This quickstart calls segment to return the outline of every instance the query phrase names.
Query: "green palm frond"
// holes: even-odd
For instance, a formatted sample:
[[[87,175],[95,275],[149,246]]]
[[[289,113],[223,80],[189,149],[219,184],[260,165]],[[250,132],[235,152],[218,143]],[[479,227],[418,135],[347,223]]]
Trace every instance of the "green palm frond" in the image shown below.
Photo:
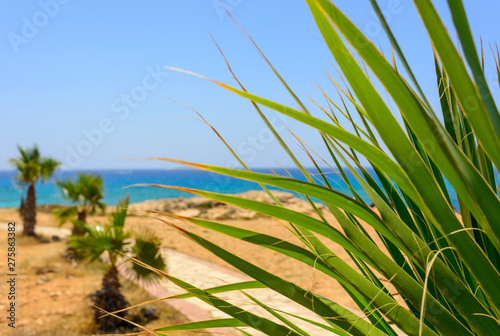
[[[122,230],[117,230],[111,225],[102,226],[83,223],[76,220],[72,223],[82,229],[86,233],[82,236],[70,236],[68,239],[68,245],[73,248],[79,254],[90,261],[98,260],[104,252],[108,253],[113,261],[116,260],[117,253],[123,253],[130,242],[129,240],[132,235]]]
[[[64,180],[55,181],[55,182],[59,187],[67,198],[74,202],[78,202],[80,200],[79,197],[79,192],[77,188],[77,186],[72,180],[66,179]]]
[[[60,162],[50,158],[41,157],[37,145],[31,148],[24,148],[17,146],[20,153],[20,158],[15,159],[13,158],[9,159],[9,163],[17,169],[18,173],[16,178],[20,183],[25,184],[33,183],[34,184],[40,179],[44,182],[46,182],[60,165]]]
[[[74,219],[72,223],[84,232],[84,236],[70,236],[68,244],[79,254],[86,259],[92,262],[98,260],[104,253],[108,254],[112,266],[114,266],[120,257],[126,254],[139,261],[147,264],[161,270],[165,270],[166,264],[161,252],[161,240],[151,232],[145,230],[138,233],[125,230],[125,223],[128,207],[129,197],[127,196],[124,200],[120,201],[117,206],[115,211],[110,215],[109,222],[105,225],[96,225],[84,223]],[[148,281],[153,281],[158,279],[158,275],[150,270],[136,264],[127,259],[125,260],[133,276]]]
[[[40,163],[40,176],[43,182],[44,182],[48,181],[55,171],[57,169],[58,169],[61,163],[53,159],[49,158],[41,158]]]
[[[280,253],[282,257],[297,260],[328,276],[342,287],[361,313],[355,314],[348,307],[339,306],[334,298],[323,298],[252,264],[253,256],[237,256],[208,239],[171,224],[174,229],[268,288],[287,297],[322,319],[323,334],[358,335],[464,335],[486,336],[500,334],[500,236],[498,172],[500,164],[500,116],[495,98],[485,79],[483,53],[479,59],[462,0],[447,1],[458,40],[448,32],[430,0],[414,1],[435,52],[435,72],[439,101],[429,101],[412,71],[376,0],[370,0],[396,53],[389,59],[332,2],[325,0],[305,0],[338,68],[345,86],[336,85],[340,97],[338,102],[321,89],[328,104],[325,108],[314,102],[326,116],[314,116],[252,41],[299,108],[294,108],[248,92],[229,68],[240,88],[213,81],[217,85],[249,100],[304,177],[300,179],[252,172],[224,140],[225,145],[246,170],[242,170],[164,159],[200,169],[258,183],[267,191],[267,185],[296,192],[310,203],[315,217],[285,209],[277,200],[275,205],[207,191],[157,185],[183,191],[254,211],[287,222],[286,227],[302,242],[301,246],[266,234],[229,225],[193,218],[176,217],[201,227]],[[314,167],[312,171],[306,169],[264,115],[260,106],[269,108],[317,131],[324,143],[328,158],[321,158],[304,141],[293,134],[307,154]],[[252,295],[246,297],[276,318],[287,333],[309,334],[306,330]],[[337,169],[349,192],[333,189],[319,161]],[[223,311],[217,300],[179,280],[166,275],[170,279],[196,297]],[[343,260],[328,247],[334,245],[342,247],[350,260]],[[328,220],[325,212],[314,206],[312,199],[320,199],[335,222]],[[270,329],[240,320],[257,330],[273,336],[276,325]],[[360,197],[353,182],[357,182],[369,201]],[[316,322],[300,317],[304,322],[318,326]],[[396,67],[400,60],[405,72]],[[341,120],[348,120],[349,127],[343,126]],[[367,225],[376,233],[368,234]],[[458,203],[451,203],[455,194]]]
[[[98,202],[93,202],[92,205],[91,211],[88,213],[93,214],[94,214],[99,212],[104,214],[107,208],[107,206],[104,202],[100,201],[96,201]]]
[[[165,261],[161,253],[161,240],[151,232],[146,230],[144,230],[134,234],[134,239],[135,243],[132,247],[131,253],[131,257],[157,269],[165,272],[166,266]],[[132,273],[139,279],[147,281],[155,281],[161,278],[157,273],[141,266],[137,263],[133,262],[129,260],[128,263],[133,272]]]
[[[112,213],[110,217],[110,221],[115,228],[119,229],[123,229],[123,228],[125,224],[125,220],[127,215],[129,200],[129,196],[128,196],[123,200],[117,203],[116,211]]]
[[[106,211],[106,204],[101,200],[105,197],[103,192],[104,184],[101,176],[94,174],[79,173],[76,180],[66,179],[60,180],[55,182],[62,191],[66,197],[70,200],[85,213],[91,215],[95,214],[98,210],[103,213]]]
[[[71,221],[77,216],[78,211],[77,207],[72,206],[74,207],[64,207],[58,208],[53,211],[53,214],[56,218],[59,226]]]

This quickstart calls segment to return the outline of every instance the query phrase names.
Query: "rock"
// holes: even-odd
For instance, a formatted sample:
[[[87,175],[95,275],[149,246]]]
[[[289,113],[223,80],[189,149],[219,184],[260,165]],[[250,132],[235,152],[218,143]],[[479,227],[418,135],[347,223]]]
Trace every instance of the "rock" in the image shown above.
[[[253,219],[261,215],[258,213],[230,205],[200,197],[186,198],[180,198],[151,200],[140,203],[130,204],[130,210],[152,210],[169,212],[176,215],[190,217],[198,217],[211,220],[238,219]],[[273,190],[272,193],[276,199],[286,207],[295,211],[303,213],[311,213],[314,211],[310,204],[304,200],[296,197],[292,193]],[[236,195],[240,197],[266,203],[275,204],[270,196],[264,191],[249,191]],[[324,209],[323,204],[315,204],[320,209]]]
[[[210,220],[224,219],[226,219],[230,218],[230,210],[226,207],[216,207],[218,208],[213,208],[208,211],[202,215],[202,217]]]
[[[49,238],[42,236],[38,238],[38,241],[43,244],[49,244],[51,242]]]
[[[50,293],[50,297],[54,299],[58,298],[61,294],[61,293],[62,292],[59,291],[55,292],[51,294]]]
[[[35,270],[36,274],[40,275],[50,273],[58,273],[61,271],[60,264],[59,265],[58,263],[59,267],[39,267],[35,268]]]
[[[49,282],[51,279],[49,277],[45,276],[43,277],[38,280],[37,281],[37,285],[41,285],[45,283],[45,282]]]

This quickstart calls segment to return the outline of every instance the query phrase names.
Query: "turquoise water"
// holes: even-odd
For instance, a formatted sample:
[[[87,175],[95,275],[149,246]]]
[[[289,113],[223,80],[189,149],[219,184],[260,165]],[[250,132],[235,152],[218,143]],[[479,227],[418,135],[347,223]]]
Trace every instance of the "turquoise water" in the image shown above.
[[[101,175],[104,180],[105,204],[114,205],[129,193],[131,202],[141,202],[146,200],[155,199],[181,197],[191,197],[192,195],[178,191],[152,187],[135,187],[125,188],[132,185],[142,183],[149,183],[187,187],[231,194],[261,189],[256,183],[232,178],[204,171],[188,169],[181,169],[177,170],[101,170],[85,171]],[[19,206],[21,194],[25,194],[25,189],[16,183],[14,171],[0,171],[0,208]],[[37,204],[69,204],[53,181],[45,183],[38,183],[36,187]],[[328,172],[332,185],[336,185],[338,190],[349,192],[342,180],[333,172]],[[61,171],[54,174],[53,179],[72,178],[76,176],[77,171]],[[288,170],[295,178],[300,178],[301,174],[296,168]],[[269,169],[255,169],[260,172],[271,173]],[[284,171],[277,170],[278,174],[285,175]]]
[[[252,190],[260,190],[259,186],[255,183],[228,177],[204,171],[188,169],[180,169],[178,170],[101,170],[85,171],[98,174],[103,177],[105,187],[104,191],[105,197],[104,201],[109,205],[116,205],[117,201],[129,194],[132,203],[155,199],[181,197],[191,197],[192,195],[183,192],[153,187],[135,187],[125,188],[132,185],[142,183],[148,183],[186,187],[224,193],[234,194]],[[0,171],[0,208],[13,207],[19,207],[21,194],[25,194],[25,189],[17,184],[14,171]],[[36,187],[37,199],[37,204],[69,204],[53,181],[45,183],[38,183]],[[328,177],[332,186],[337,190],[349,194],[349,190],[335,171],[324,171]],[[365,192],[353,178],[352,176],[348,176],[359,195],[369,204],[372,204]],[[53,177],[54,179],[71,178],[76,176],[77,171],[59,171]],[[288,169],[294,178],[303,179],[298,169]],[[259,172],[271,173],[270,169],[254,169]],[[284,170],[276,169],[277,174],[286,175]],[[456,205],[456,197],[452,196],[452,201]]]

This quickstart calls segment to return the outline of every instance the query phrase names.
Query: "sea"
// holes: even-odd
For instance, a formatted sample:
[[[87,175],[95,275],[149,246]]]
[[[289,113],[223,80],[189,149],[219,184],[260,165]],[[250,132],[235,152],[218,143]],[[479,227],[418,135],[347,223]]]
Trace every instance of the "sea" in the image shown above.
[[[82,172],[98,174],[104,179],[104,202],[109,205],[116,205],[118,201],[129,195],[131,203],[167,198],[186,197],[194,197],[190,194],[175,190],[153,187],[133,186],[139,184],[157,184],[192,188],[228,194],[235,194],[253,190],[262,190],[258,184],[248,181],[229,177],[205,171],[190,169],[153,170],[139,169],[135,170],[88,170]],[[37,205],[48,204],[54,204],[67,205],[71,204],[53,181],[68,178],[75,178],[80,171],[68,171],[62,170],[55,173],[52,179],[46,183],[38,182],[36,186]],[[0,171],[0,208],[19,207],[21,196],[26,194],[26,186],[22,186],[15,179],[16,171]],[[324,173],[328,178],[332,187],[338,191],[351,195],[349,189],[336,171],[324,169]],[[290,176],[304,181],[304,178],[298,169],[264,169],[252,169],[257,172]],[[368,196],[356,181],[352,175],[347,175],[357,193],[369,204],[372,204]],[[452,202],[456,205],[456,197],[452,194]],[[319,175],[314,178],[320,179]],[[273,187],[269,189],[279,189]]]

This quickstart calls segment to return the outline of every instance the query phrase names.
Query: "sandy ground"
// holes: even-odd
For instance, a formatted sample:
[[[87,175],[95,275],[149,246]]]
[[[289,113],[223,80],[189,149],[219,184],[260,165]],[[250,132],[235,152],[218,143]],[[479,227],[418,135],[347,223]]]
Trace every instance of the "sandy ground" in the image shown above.
[[[57,242],[43,243],[33,238],[26,237],[20,234],[22,228],[18,226],[16,262],[16,317],[15,330],[7,326],[6,313],[0,314],[0,335],[31,336],[76,336],[91,335],[95,333],[95,328],[93,322],[93,311],[90,306],[89,294],[99,288],[104,274],[104,266],[100,264],[75,263],[69,264],[60,257],[66,246],[64,241]],[[145,326],[152,328],[188,322],[187,318],[177,312],[166,303],[156,303],[152,305],[158,312],[160,319]],[[154,298],[137,286],[126,280],[122,280],[122,292],[131,304],[138,304]],[[2,278],[0,309],[4,313],[10,303],[7,299],[8,289],[4,284],[4,278],[8,279],[5,273]],[[7,248],[7,232],[0,231],[0,245],[5,255]],[[0,269],[7,270],[7,257],[0,258]],[[193,335],[183,331],[182,333],[172,333],[172,335]],[[41,218],[50,217],[41,215]],[[200,335],[209,335],[207,332]]]
[[[54,335],[77,334],[86,330],[92,330],[92,312],[84,295],[93,291],[99,282],[100,276],[98,272],[88,273],[81,269],[71,267],[68,263],[63,263],[59,255],[64,249],[64,242],[43,244],[33,239],[17,235],[16,272],[18,274],[16,286],[16,326],[15,330],[6,327],[7,321],[3,313],[0,317],[2,335],[49,335],[49,329],[58,330]],[[1,311],[3,312],[7,309],[6,288],[2,286],[2,298]],[[0,232],[2,252],[6,250],[7,232]],[[3,257],[0,261],[0,268],[3,270],[7,269],[7,258]],[[64,318],[65,324],[60,323]]]
[[[176,220],[171,220],[177,225],[200,235],[208,239],[263,268],[304,288],[327,298],[331,298],[338,303],[350,307],[356,306],[337,282],[310,267],[272,251],[213,232],[209,230],[200,228],[192,224]],[[164,246],[220,265],[229,268],[230,266],[207,251],[197,245],[167,225],[152,217],[131,215],[127,219],[126,225],[131,229],[148,229],[153,231],[161,237]],[[261,217],[256,219],[244,220],[224,220],[219,222],[272,235],[301,245],[297,238],[280,222],[272,218]],[[0,221],[19,221],[18,215],[14,209],[0,209]],[[54,220],[50,213],[38,212],[38,226],[54,226]],[[340,257],[345,260],[349,259],[346,252],[340,247],[325,239],[324,241],[329,248]],[[89,218],[88,223],[97,222],[104,223],[108,219],[102,215]],[[339,228],[334,218],[325,212],[326,219],[336,227]],[[65,224],[64,227],[70,228],[70,224]],[[347,261],[350,265],[354,265],[351,261]],[[373,230],[367,229],[373,235]]]

